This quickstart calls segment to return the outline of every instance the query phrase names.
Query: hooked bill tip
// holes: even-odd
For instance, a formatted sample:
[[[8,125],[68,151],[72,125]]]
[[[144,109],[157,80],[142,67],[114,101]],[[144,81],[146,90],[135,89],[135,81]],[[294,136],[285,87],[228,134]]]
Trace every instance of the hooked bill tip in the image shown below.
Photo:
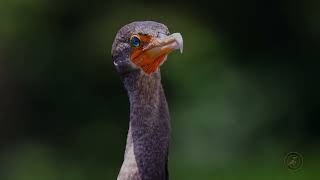
[[[183,39],[181,34],[179,33],[174,33],[170,36],[173,36],[175,39],[178,45],[179,50],[180,48],[180,53],[184,52],[183,51]]]

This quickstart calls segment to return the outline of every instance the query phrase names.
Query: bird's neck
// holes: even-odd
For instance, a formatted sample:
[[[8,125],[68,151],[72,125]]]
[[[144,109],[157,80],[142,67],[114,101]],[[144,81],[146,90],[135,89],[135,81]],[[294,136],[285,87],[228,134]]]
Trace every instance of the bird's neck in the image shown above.
[[[127,89],[130,101],[130,124],[129,129],[124,163],[121,171],[128,173],[126,174],[134,173],[135,167],[141,179],[166,180],[168,179],[167,164],[167,159],[170,136],[170,118],[167,103],[161,83],[160,73],[150,75],[146,75],[142,73],[138,73],[124,80],[126,89]]]

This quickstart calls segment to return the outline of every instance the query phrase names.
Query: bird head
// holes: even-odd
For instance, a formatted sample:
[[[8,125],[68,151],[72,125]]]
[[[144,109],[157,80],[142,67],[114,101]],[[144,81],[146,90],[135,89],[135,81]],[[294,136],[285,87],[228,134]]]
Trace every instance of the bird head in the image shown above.
[[[151,21],[140,21],[138,22],[133,22],[122,27],[118,32],[113,43],[111,53],[114,64],[120,73],[127,73],[133,71],[141,70],[146,74],[151,74],[155,72],[159,71],[160,66],[164,63],[167,58],[167,55],[174,50],[179,50],[182,54],[183,46],[183,41],[182,37],[180,33],[176,33],[170,34],[168,28],[163,24]]]

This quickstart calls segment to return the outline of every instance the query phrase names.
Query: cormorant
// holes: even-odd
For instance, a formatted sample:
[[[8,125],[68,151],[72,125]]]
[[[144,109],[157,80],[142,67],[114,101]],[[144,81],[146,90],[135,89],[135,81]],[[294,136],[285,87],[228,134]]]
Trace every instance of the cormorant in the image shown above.
[[[170,117],[165,95],[161,83],[160,67],[167,58],[167,54],[179,48],[182,54],[183,44],[183,40],[180,33],[176,33],[170,34],[168,28],[163,24],[151,21],[138,21],[126,25],[120,29],[116,35],[111,51],[113,62],[123,82],[129,97],[130,105],[130,120],[124,159],[122,166],[117,179],[120,180],[169,180],[167,167],[169,142],[170,140]]]

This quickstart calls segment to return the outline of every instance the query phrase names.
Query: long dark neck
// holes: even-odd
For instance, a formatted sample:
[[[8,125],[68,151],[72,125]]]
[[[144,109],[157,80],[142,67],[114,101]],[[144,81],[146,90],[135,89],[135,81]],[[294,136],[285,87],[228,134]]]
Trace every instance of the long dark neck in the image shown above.
[[[128,75],[123,79],[130,99],[130,123],[126,148],[125,159],[118,178],[119,180],[128,179],[132,180],[136,179],[149,180],[167,180],[168,178],[167,163],[168,149],[170,138],[170,118],[167,103],[161,83],[160,73],[156,73],[151,75],[146,75],[140,72],[136,72]]]

